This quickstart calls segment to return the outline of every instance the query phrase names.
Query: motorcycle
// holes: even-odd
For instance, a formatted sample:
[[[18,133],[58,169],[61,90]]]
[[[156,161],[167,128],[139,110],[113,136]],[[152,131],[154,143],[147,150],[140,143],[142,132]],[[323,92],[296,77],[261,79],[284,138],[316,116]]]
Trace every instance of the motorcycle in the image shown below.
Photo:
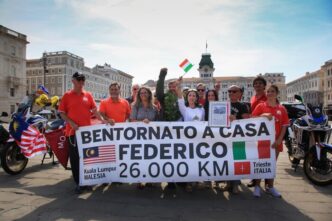
[[[292,166],[296,170],[302,159],[303,161],[303,167],[305,174],[310,181],[317,185],[323,186],[332,184],[332,145],[328,144],[331,134],[332,129],[330,125],[328,125],[328,116],[324,113],[322,105],[313,105],[309,103],[304,104],[301,97],[297,95],[297,99],[304,105],[305,110],[305,114],[294,120],[290,127],[289,131],[288,146],[286,145],[289,150],[288,152],[290,161],[292,162]]]
[[[7,132],[9,137],[4,143],[3,141],[1,146],[0,153],[1,165],[5,172],[12,175],[16,175],[20,173],[25,169],[27,165],[29,160],[24,154],[20,146],[18,141],[12,136]],[[37,130],[43,134],[51,132],[56,130],[64,126],[64,122],[62,119],[58,119],[49,123],[48,119],[38,114],[33,114],[30,109],[31,109],[31,102],[29,101],[28,103],[24,103],[19,105],[17,112],[13,114],[11,123],[14,128],[16,123],[14,121],[15,117],[19,116],[24,118],[25,122],[37,129]],[[50,159],[52,157],[52,163],[55,164],[53,152],[47,142],[47,151],[44,155],[41,164],[43,164],[45,159],[48,154]]]
[[[0,157],[1,165],[5,172],[9,174],[15,175],[20,173],[20,172],[24,170],[28,162],[28,161],[27,157],[26,159],[22,153],[21,155],[20,149],[13,138],[12,138],[7,130],[1,125],[0,129],[1,131],[1,136]],[[4,112],[3,112],[1,116],[6,116],[7,118],[8,114]]]

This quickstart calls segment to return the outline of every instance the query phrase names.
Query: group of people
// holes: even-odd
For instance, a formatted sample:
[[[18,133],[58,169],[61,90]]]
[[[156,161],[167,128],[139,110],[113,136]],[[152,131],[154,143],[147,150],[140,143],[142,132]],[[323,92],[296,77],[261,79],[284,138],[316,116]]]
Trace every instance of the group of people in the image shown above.
[[[152,121],[208,121],[209,117],[209,102],[218,101],[218,92],[220,89],[220,84],[216,84],[213,89],[207,89],[205,85],[201,83],[196,86],[196,89],[185,88],[181,89],[182,78],[168,82],[168,89],[165,93],[164,86],[165,80],[167,73],[167,68],[162,68],[159,75],[155,94],[147,87],[137,85],[133,85],[131,96],[125,99],[120,97],[120,85],[117,83],[112,83],[109,87],[110,97],[100,102],[99,111],[91,94],[84,89],[85,76],[77,71],[72,77],[73,89],[65,93],[61,100],[58,110],[62,118],[67,122],[66,127],[66,136],[68,137],[70,149],[70,161],[74,180],[76,184],[75,192],[79,193],[92,187],[85,187],[79,186],[79,157],[75,137],[75,131],[78,127],[91,125],[91,112],[95,116],[103,123],[113,125],[120,122],[132,122],[141,121],[145,123]],[[278,98],[279,90],[276,85],[272,85],[266,88],[268,82],[261,76],[257,76],[252,83],[256,94],[252,97],[249,105],[241,101],[244,89],[237,85],[233,85],[228,88],[228,94],[231,107],[231,111],[230,120],[242,119],[262,116],[267,117],[270,121],[274,116],[276,133],[275,142],[272,146],[276,152],[276,157],[282,150],[282,141],[288,125],[288,116],[284,107],[279,103]],[[178,186],[183,186],[187,192],[193,191],[194,183],[169,183],[165,188],[174,192]],[[281,197],[281,195],[274,186],[273,178],[265,181],[265,191],[276,197]],[[262,190],[260,186],[260,180],[252,180],[247,187],[254,187],[253,195],[260,198]],[[228,182],[224,188],[236,194],[239,193],[239,188],[240,180]],[[138,183],[139,189],[145,186]]]

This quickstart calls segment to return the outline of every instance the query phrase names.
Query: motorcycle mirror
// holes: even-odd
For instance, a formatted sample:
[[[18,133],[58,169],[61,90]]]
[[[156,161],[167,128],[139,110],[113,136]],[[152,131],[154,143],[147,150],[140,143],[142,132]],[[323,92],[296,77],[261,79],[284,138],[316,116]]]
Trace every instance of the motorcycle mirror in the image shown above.
[[[303,100],[301,96],[296,94],[294,97],[295,99],[303,103]]]
[[[2,112],[1,115],[1,117],[8,117],[8,113],[6,112]]]

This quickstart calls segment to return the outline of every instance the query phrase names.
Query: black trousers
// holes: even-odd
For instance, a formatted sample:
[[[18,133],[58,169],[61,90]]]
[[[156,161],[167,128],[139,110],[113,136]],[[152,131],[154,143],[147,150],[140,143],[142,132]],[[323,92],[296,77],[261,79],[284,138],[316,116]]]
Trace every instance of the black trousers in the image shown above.
[[[76,139],[75,135],[71,135],[73,136],[68,137],[69,147],[69,154],[71,167],[73,178],[76,184],[78,185],[79,183],[79,157],[78,148],[76,144]]]

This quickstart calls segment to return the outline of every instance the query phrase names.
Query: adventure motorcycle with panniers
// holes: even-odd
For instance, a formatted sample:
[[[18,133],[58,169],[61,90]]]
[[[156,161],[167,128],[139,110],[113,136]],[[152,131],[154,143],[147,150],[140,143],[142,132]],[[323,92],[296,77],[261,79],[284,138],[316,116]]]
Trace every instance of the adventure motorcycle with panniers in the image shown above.
[[[285,144],[288,149],[288,155],[294,169],[296,170],[302,159],[303,161],[303,169],[308,179],[315,184],[322,186],[332,184],[332,145],[327,143],[330,139],[332,129],[330,125],[328,125],[328,117],[325,113],[321,104],[319,105],[313,105],[309,103],[305,104],[299,95],[295,95],[295,98],[301,102],[285,105],[291,122],[285,137]]]

